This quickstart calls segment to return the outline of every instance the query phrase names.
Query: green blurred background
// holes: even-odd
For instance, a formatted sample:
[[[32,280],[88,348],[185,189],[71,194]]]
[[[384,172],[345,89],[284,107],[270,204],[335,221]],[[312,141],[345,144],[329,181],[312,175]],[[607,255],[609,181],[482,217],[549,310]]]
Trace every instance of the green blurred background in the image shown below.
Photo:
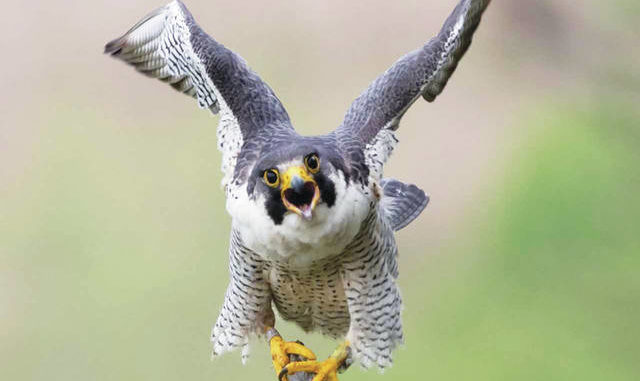
[[[639,4],[636,0],[595,1],[493,1],[471,47],[443,94],[432,104],[417,102],[405,117],[398,135],[401,140],[385,174],[418,184],[431,195],[431,204],[417,221],[399,233],[406,345],[395,353],[394,367],[382,374],[353,367],[340,380],[635,380],[640,379],[640,93]],[[0,380],[274,380],[265,343],[254,341],[250,363],[241,367],[239,352],[210,361],[208,335],[223,299],[227,280],[229,217],[225,212],[215,135],[217,118],[197,109],[195,102],[103,55],[101,47],[164,1],[12,2],[3,5],[0,113]],[[455,0],[409,1],[310,1],[270,2],[186,1],[198,21],[211,35],[243,56],[279,94],[299,132],[324,133],[337,126],[352,99],[397,58],[429,40],[455,5]],[[286,338],[300,338],[324,358],[336,343],[281,322],[278,326]]]

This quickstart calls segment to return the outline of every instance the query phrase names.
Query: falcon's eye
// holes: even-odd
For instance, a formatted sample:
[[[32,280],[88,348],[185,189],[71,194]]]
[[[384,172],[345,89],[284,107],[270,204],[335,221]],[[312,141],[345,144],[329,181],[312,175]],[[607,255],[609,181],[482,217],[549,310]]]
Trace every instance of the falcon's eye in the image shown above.
[[[279,175],[277,170],[275,169],[269,169],[264,172],[263,177],[264,180],[267,185],[273,188],[277,187],[279,184]]]
[[[315,154],[311,154],[307,156],[304,158],[305,165],[310,172],[316,174],[319,170],[320,165],[320,161],[319,157]]]

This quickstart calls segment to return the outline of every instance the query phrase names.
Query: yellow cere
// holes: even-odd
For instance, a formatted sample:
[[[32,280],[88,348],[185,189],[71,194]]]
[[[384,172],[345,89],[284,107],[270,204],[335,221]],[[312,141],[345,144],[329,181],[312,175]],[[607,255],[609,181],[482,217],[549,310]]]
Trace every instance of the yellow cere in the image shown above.
[[[295,166],[287,169],[285,173],[282,176],[282,190],[285,190],[289,188],[291,181],[294,176],[297,176],[301,178],[306,182],[310,181],[315,183],[313,178],[307,171],[304,167],[300,166]]]

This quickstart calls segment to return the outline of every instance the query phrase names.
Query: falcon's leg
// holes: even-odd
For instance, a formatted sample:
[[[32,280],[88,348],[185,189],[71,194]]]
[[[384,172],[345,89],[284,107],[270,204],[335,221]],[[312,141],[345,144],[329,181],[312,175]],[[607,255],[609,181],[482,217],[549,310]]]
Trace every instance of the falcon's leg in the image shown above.
[[[298,356],[306,360],[315,360],[316,358],[315,354],[300,342],[285,342],[275,328],[271,327],[267,327],[266,330],[267,341],[269,342],[273,364],[276,374],[279,375],[284,367],[292,361],[292,356]]]
[[[392,366],[392,352],[403,340],[401,317],[402,301],[395,280],[397,273],[397,250],[391,229],[379,219],[365,223],[365,229],[354,240],[353,246],[349,248],[350,254],[344,257],[342,264],[342,279],[350,315],[350,326],[347,335],[354,358],[366,368],[376,365],[380,368]]]
[[[340,345],[327,360],[321,362],[315,361],[300,361],[292,362],[287,365],[280,371],[279,376],[280,381],[283,381],[288,374],[293,374],[299,372],[316,373],[312,380],[313,381],[338,381],[337,375],[338,371],[345,371],[351,364],[351,350],[349,346],[349,342],[346,341]]]
[[[212,330],[211,340],[213,347],[213,357],[237,348],[242,348],[242,359],[245,363],[249,353],[249,336],[259,336],[265,333],[265,326],[273,326],[275,319],[271,306],[271,292],[270,287],[263,274],[264,263],[261,257],[244,246],[239,236],[234,230],[231,235],[230,256],[230,280],[219,316]]]

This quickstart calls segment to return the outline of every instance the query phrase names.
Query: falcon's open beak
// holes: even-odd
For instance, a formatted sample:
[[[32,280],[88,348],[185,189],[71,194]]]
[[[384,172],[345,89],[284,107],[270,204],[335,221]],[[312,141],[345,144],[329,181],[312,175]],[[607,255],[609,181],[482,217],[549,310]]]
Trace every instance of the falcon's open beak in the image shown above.
[[[281,199],[288,210],[297,214],[307,220],[312,219],[312,213],[320,197],[320,192],[317,184],[313,178],[304,167],[300,166],[289,167],[282,177]]]

